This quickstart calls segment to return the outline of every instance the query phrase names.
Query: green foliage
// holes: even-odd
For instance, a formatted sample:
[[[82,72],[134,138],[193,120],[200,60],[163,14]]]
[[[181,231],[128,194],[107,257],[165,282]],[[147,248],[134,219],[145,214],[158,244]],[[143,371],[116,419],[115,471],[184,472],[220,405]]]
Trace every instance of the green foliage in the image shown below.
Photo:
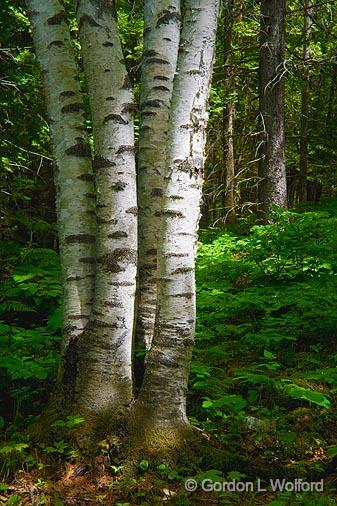
[[[36,400],[45,396],[51,387],[51,383],[59,357],[59,350],[61,323],[60,298],[61,292],[59,258],[53,250],[42,248],[33,248],[21,247],[12,243],[0,242],[2,291],[0,301],[0,386],[2,391],[6,392],[5,401],[0,410],[2,418],[9,422],[22,423],[25,413],[32,415],[31,403],[36,403],[35,412],[39,409]]]
[[[294,277],[300,275],[311,275],[316,272],[331,273],[336,271],[337,219],[324,212],[309,212],[301,214],[275,208],[271,216],[274,224],[270,225],[252,227],[250,235],[238,243],[246,261],[255,262],[264,275],[273,276],[279,279],[283,277]]]
[[[191,368],[189,401],[190,420],[200,428],[213,434],[221,444],[235,454],[251,461],[251,451],[263,462],[280,461],[284,466],[291,458],[299,472],[304,462],[308,465],[317,447],[331,448],[329,454],[334,455],[334,439],[324,439],[324,425],[328,419],[334,427],[337,386],[335,339],[335,329],[337,324],[336,307],[336,203],[325,203],[321,210],[300,213],[274,210],[272,225],[253,226],[250,230],[240,227],[224,230],[201,231],[196,273],[197,281],[197,321],[196,344]]]

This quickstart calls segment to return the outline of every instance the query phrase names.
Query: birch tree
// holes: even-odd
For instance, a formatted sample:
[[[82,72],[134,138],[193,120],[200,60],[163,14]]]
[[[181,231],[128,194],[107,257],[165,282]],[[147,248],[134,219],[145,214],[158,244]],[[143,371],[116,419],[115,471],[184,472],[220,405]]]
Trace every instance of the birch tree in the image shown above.
[[[160,224],[160,213],[163,190],[163,182],[166,154],[166,147],[168,128],[168,121],[170,109],[174,74],[176,70],[180,33],[180,0],[144,0],[144,55],[142,65],[141,94],[140,100],[141,118],[138,165],[139,169],[138,185],[139,189],[139,275],[136,334],[136,349],[148,351],[152,341],[156,310],[156,303],[157,283],[156,278],[158,245],[158,236]],[[144,368],[141,359],[136,364],[136,378],[141,382]]]
[[[66,393],[71,399],[74,393],[73,370],[73,354],[77,341],[90,319],[93,293],[94,271],[95,221],[95,199],[90,148],[85,125],[83,99],[81,94],[76,63],[72,48],[69,30],[66,22],[67,16],[59,0],[50,0],[43,2],[36,0],[28,0],[27,4],[30,16],[36,53],[40,63],[44,79],[47,107],[50,120],[50,129],[53,149],[55,182],[57,194],[57,213],[59,242],[63,282],[64,339],[63,348],[63,358],[60,374],[60,380],[67,384]]]
[[[133,394],[132,381],[132,346],[137,250],[137,201],[133,123],[134,102],[131,90],[131,84],[126,71],[115,18],[113,12],[113,2],[95,0],[79,0],[77,14],[85,72],[87,77],[93,124],[95,155],[93,164],[95,177],[97,221],[96,274],[93,307],[90,323],[82,337],[78,351],[77,406],[86,412],[103,413],[130,402]]]
[[[189,365],[193,343],[196,313],[195,308],[195,283],[194,268],[205,150],[205,129],[207,122],[206,106],[210,86],[218,10],[218,2],[214,0],[186,0],[177,70],[173,88],[163,192],[162,223],[158,249],[158,286],[157,315],[154,335],[146,366],[143,385],[132,413],[132,429],[142,436],[144,432],[150,442],[153,436],[160,445],[161,429],[165,432],[164,441],[171,438],[173,443],[178,443],[188,425],[186,410],[186,397]]]
[[[60,168],[57,179],[61,259],[65,275],[65,346],[64,373],[60,381],[67,393],[69,412],[82,414],[93,428],[127,408],[133,397],[132,359],[134,327],[137,332],[137,344],[149,349],[143,385],[131,414],[131,430],[135,433],[153,433],[157,427],[175,431],[188,427],[186,412],[186,391],[195,324],[195,283],[194,274],[195,252],[203,174],[208,95],[210,86],[218,11],[218,0],[185,0],[182,29],[180,30],[180,1],[144,1],[145,37],[141,90],[141,125],[139,145],[139,168],[140,240],[137,252],[137,198],[133,122],[134,102],[121,48],[113,2],[109,0],[78,0],[76,13],[83,61],[88,87],[94,139],[94,157],[88,146],[78,76],[64,10],[59,0],[28,0],[37,55],[44,72],[46,95],[54,144],[54,156]],[[134,313],[137,259],[139,271],[138,321]],[[69,331],[69,322],[76,322]]]

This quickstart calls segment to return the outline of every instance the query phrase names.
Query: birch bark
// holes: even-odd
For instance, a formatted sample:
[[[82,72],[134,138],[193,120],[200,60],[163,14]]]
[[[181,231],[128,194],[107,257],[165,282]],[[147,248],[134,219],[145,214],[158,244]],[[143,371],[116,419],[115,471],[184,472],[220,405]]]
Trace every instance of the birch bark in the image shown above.
[[[140,106],[141,110],[141,123],[139,143],[138,169],[139,235],[139,273],[137,305],[136,349],[149,350],[153,336],[156,308],[157,283],[156,279],[157,259],[157,246],[160,221],[158,214],[161,208],[162,193],[169,114],[172,95],[173,81],[176,69],[180,32],[180,0],[145,0],[144,5],[144,48],[142,68]],[[143,360],[137,360],[135,374],[137,383],[141,383],[143,371]]]
[[[163,428],[167,436],[171,430],[179,434],[188,424],[186,413],[186,396],[188,376],[188,368],[191,356],[195,325],[195,282],[194,271],[196,236],[198,224],[203,172],[205,140],[205,129],[207,121],[206,105],[210,86],[218,11],[218,0],[186,0],[179,56],[173,94],[170,119],[166,166],[164,181],[164,194],[162,216],[162,228],[158,245],[158,301],[155,331],[151,349],[148,358],[142,387],[134,408],[132,420],[135,430],[148,435]]]
[[[87,329],[80,340],[78,350],[77,406],[79,411],[99,415],[110,412],[130,402],[133,394],[132,381],[132,345],[137,254],[137,198],[133,122],[134,102],[129,79],[124,62],[112,1],[94,0],[79,0],[77,14],[84,65],[88,85],[92,115],[95,150],[94,170],[97,199],[97,222],[96,277],[92,316]]]
[[[64,291],[63,296],[64,320],[64,343],[62,380],[67,386],[69,396],[74,382],[74,372],[72,368],[72,351],[77,339],[82,333],[90,317],[92,301],[94,277],[95,213],[95,198],[93,184],[91,153],[87,138],[84,116],[84,110],[77,69],[64,10],[60,0],[26,0],[30,17],[36,54],[43,74],[55,165],[55,181],[57,197],[57,213],[60,251]]]

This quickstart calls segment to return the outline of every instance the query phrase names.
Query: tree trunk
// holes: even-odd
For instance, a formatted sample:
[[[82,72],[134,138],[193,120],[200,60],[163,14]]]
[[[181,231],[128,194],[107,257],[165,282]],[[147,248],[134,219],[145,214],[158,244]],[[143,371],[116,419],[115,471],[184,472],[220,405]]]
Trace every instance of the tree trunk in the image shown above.
[[[235,175],[234,155],[233,132],[233,127],[235,112],[235,102],[231,99],[227,100],[227,95],[233,92],[234,82],[233,75],[233,71],[231,67],[232,61],[232,47],[233,25],[235,17],[236,0],[228,0],[225,4],[225,8],[224,35],[223,39],[225,80],[224,84],[225,98],[226,102],[224,107],[223,118],[223,142],[224,182],[223,205],[225,213],[225,221],[231,223],[235,222],[235,195],[234,191]]]
[[[305,0],[304,5],[304,32],[303,61],[303,78],[304,82],[302,91],[301,104],[300,138],[299,183],[299,198],[300,202],[305,202],[307,199],[307,184],[308,162],[308,132],[309,114],[310,92],[310,79],[309,62],[311,55],[310,46],[312,23],[311,17],[312,5],[311,0]]]
[[[186,0],[180,48],[171,109],[164,188],[163,211],[163,224],[158,245],[158,304],[154,337],[148,358],[142,388],[133,410],[131,422],[133,430],[149,438],[155,437],[158,444],[178,443],[188,424],[186,413],[186,396],[189,364],[191,357],[195,325],[195,281],[194,270],[196,242],[203,174],[205,139],[205,129],[207,122],[206,106],[210,86],[218,10],[218,0]],[[161,442],[158,432],[164,437]]]
[[[96,277],[92,316],[87,329],[80,340],[78,348],[78,369],[76,404],[77,411],[97,415],[112,412],[118,407],[130,403],[133,395],[132,378],[132,346],[137,254],[137,200],[133,124],[134,102],[119,39],[116,19],[113,14],[113,2],[97,0],[80,0],[78,4],[77,14],[84,65],[88,85],[92,115],[95,151],[94,170],[97,199],[97,222]]]
[[[156,279],[157,259],[157,248],[160,219],[159,213],[161,208],[163,180],[165,164],[168,123],[172,94],[173,80],[176,69],[180,30],[180,0],[146,0],[144,4],[144,18],[145,22],[140,104],[141,108],[141,123],[139,143],[138,176],[139,222],[139,277],[137,295],[136,350],[149,350],[153,336],[156,308],[157,283]],[[135,376],[138,387],[141,383],[144,367],[144,357],[136,360]]]
[[[64,9],[59,0],[28,0],[27,4],[30,16],[36,52],[43,74],[55,165],[55,181],[57,196],[57,214],[60,252],[63,282],[64,335],[63,360],[59,380],[64,383],[66,396],[73,397],[74,373],[72,369],[72,351],[78,338],[82,333],[90,317],[92,303],[94,276],[95,208],[91,155],[85,124],[84,110],[77,69]]]
[[[260,182],[259,187],[259,203],[263,212],[267,212],[272,204],[283,208],[287,208],[286,174],[284,144],[285,140],[284,125],[284,81],[283,77],[285,72],[284,58],[285,40],[285,14],[286,0],[261,0],[260,56],[259,71],[259,87],[260,115],[262,123],[263,135],[260,154],[259,173]]]

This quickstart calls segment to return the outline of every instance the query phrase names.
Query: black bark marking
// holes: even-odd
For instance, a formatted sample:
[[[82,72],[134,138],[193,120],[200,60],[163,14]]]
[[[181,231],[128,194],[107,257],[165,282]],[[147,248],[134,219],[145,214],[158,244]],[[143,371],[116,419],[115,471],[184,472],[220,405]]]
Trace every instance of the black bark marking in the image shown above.
[[[86,21],[90,26],[98,27],[102,26],[100,24],[95,21],[95,19],[90,16],[86,14],[83,14],[80,19],[79,22],[79,29],[81,29],[81,28]]]
[[[116,219],[112,219],[108,220],[101,218],[98,217],[97,219],[97,223],[100,224],[111,224],[115,225],[117,224],[117,220]]]
[[[182,274],[192,272],[194,271],[194,268],[192,267],[181,267],[176,269],[171,273],[174,274]]]
[[[142,280],[145,276],[148,277],[148,276],[151,272],[156,270],[157,266],[156,262],[152,264],[144,264],[139,270],[139,275]]]
[[[151,196],[155,196],[160,197],[163,195],[163,190],[160,188],[153,188],[151,192]]]
[[[95,243],[96,239],[95,236],[87,234],[79,234],[77,235],[70,235],[65,238],[65,243],[68,244],[87,243],[85,244]]]
[[[79,139],[76,144],[66,149],[65,154],[80,157],[91,157],[91,151],[90,147],[88,143],[81,139]]]
[[[107,207],[107,205],[105,204],[97,204],[96,207],[96,209],[102,209]]]
[[[52,41],[48,46],[48,48],[50,48],[54,46],[56,47],[60,47],[64,45],[64,41],[60,40],[54,40],[56,41]]]
[[[140,105],[142,109],[146,107],[160,108],[165,103],[163,100],[157,99],[153,99],[151,100],[147,100],[141,103]]]
[[[68,113],[79,112],[79,111],[84,109],[83,104],[78,102],[70,104],[69,104],[62,107],[61,112],[64,113]]]
[[[134,153],[135,147],[131,145],[122,145],[118,148],[117,153],[117,154],[128,153],[126,152],[133,153]]]
[[[140,129],[140,131],[143,131],[141,132],[152,130],[152,128],[150,126],[146,125],[142,125]]]
[[[104,47],[113,47],[114,45],[112,42],[108,41],[105,42],[101,45]]]
[[[168,197],[170,198],[168,199],[175,200],[184,200],[184,197],[177,195],[172,195]]]
[[[155,216],[166,216],[170,217],[183,218],[185,217],[183,213],[180,211],[168,209],[164,210],[155,212]]]
[[[107,101],[111,101],[115,100],[115,98],[111,96],[108,96],[108,98],[107,96],[105,100]]]
[[[111,167],[116,165],[115,162],[108,160],[108,159],[98,155],[94,158],[93,165],[94,170],[96,171],[103,168]]]
[[[190,255],[187,253],[170,253],[163,255],[168,258],[174,257],[179,258],[187,257]]]
[[[167,92],[170,92],[171,90],[165,86],[163,85],[157,85],[159,86],[155,86],[151,89],[155,90]]]
[[[132,249],[126,248],[118,248],[111,252],[98,258],[97,263],[101,264],[106,271],[112,273],[117,273],[126,271],[126,266],[123,265],[124,262],[135,265],[137,261],[137,251]]]
[[[60,93],[60,96],[63,97],[70,97],[75,95],[76,93],[74,91],[68,90],[70,91],[64,91]]]
[[[127,238],[128,236],[128,234],[124,231],[117,231],[108,235],[108,238],[116,239]]]
[[[122,113],[133,113],[137,111],[137,105],[134,103],[124,103],[122,106]]]
[[[169,24],[170,21],[179,22],[180,20],[180,14],[177,12],[172,12],[168,10],[164,9],[160,14],[156,26],[157,28],[163,24]]]
[[[123,306],[124,305],[120,302],[114,302],[106,301],[105,303],[104,301],[104,306],[108,307],[117,308],[122,308]]]
[[[93,322],[93,326],[95,327],[104,328],[108,328],[115,329],[119,327],[117,323],[108,323],[101,320],[99,320],[95,319]]]
[[[62,11],[60,12],[49,18],[48,17],[47,24],[50,25],[55,25],[59,24],[63,21],[67,21],[67,17],[65,11]]]
[[[104,72],[108,73],[106,72],[111,72],[111,69],[104,69]]]
[[[198,69],[192,69],[194,70],[190,70],[186,72],[187,74],[192,75],[203,75],[204,72]]]
[[[79,176],[76,178],[82,181],[84,181],[93,182],[94,180],[94,179],[93,175],[89,174],[83,174]]]
[[[162,81],[169,81],[170,79],[168,77],[160,75],[156,76],[154,76],[154,79]]]
[[[121,115],[112,113],[104,117],[104,119],[103,122],[106,123],[111,120],[114,121],[119,124],[127,125],[128,123]]]
[[[150,249],[146,251],[146,254],[149,255],[157,255],[157,249],[153,248],[154,249]]]
[[[135,207],[132,207],[126,210],[126,213],[131,214],[135,216],[139,215],[138,214],[138,209],[135,205]]]
[[[135,286],[135,283],[133,282],[129,282],[123,281],[125,282],[110,282],[109,284],[112,286],[121,286],[125,287],[130,286]]]
[[[156,116],[157,113],[153,111],[143,111],[142,114],[142,116]]]
[[[159,55],[160,53],[156,52],[158,51],[152,50],[146,50],[143,52],[143,56],[146,57],[154,57]]]
[[[112,191],[117,192],[123,191],[127,186],[127,183],[119,181],[120,182],[116,182],[111,185],[110,188]]]

